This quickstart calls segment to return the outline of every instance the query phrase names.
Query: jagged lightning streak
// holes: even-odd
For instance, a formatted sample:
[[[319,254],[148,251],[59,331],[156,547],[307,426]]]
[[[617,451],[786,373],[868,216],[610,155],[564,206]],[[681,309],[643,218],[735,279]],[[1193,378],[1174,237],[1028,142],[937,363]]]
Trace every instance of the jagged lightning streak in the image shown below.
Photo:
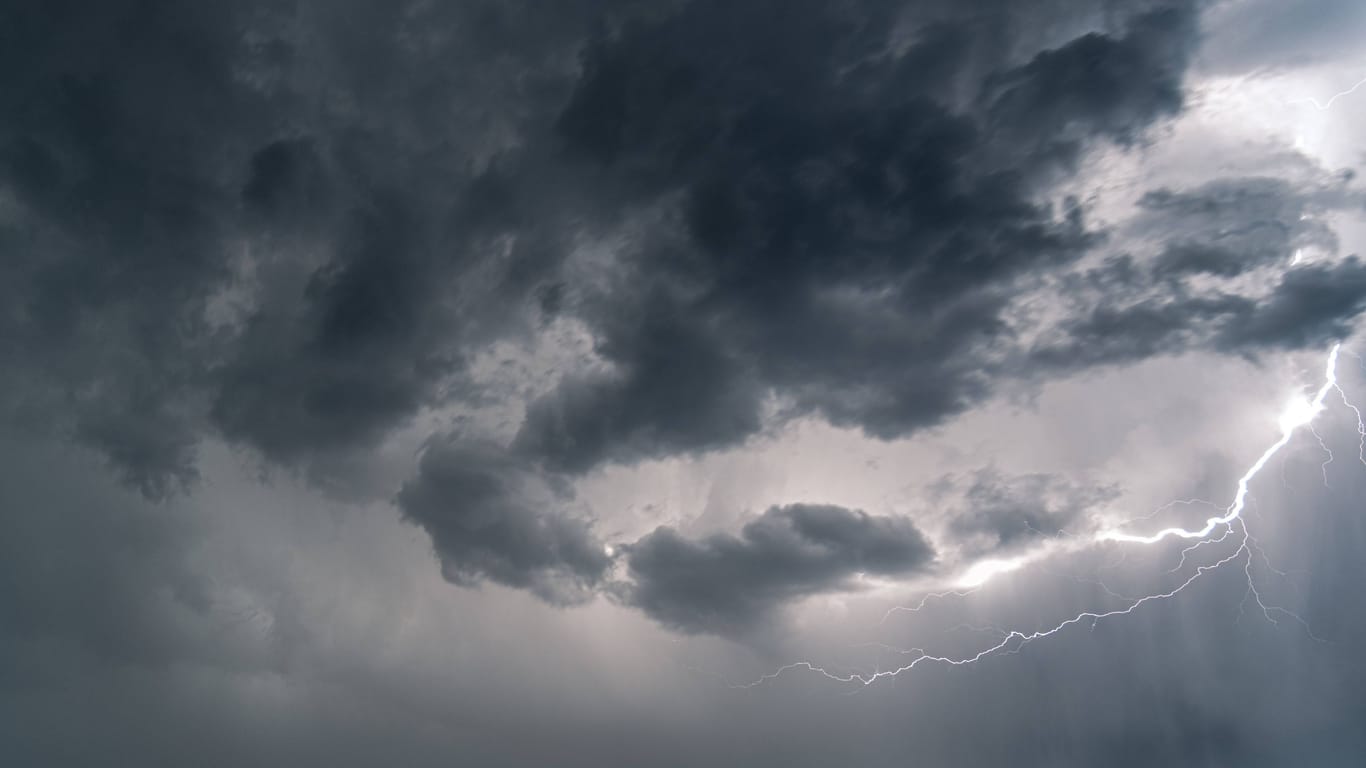
[[[1352,411],[1356,418],[1356,424],[1359,441],[1359,461],[1366,467],[1366,422],[1360,409],[1348,400],[1340,385],[1335,387],[1343,404]],[[1349,351],[1344,351],[1348,354],[1357,359],[1360,367],[1366,373],[1366,362],[1358,355]]]
[[[893,677],[913,669],[922,663],[937,663],[955,666],[971,664],[998,653],[1013,653],[1029,643],[1055,634],[1069,627],[1089,620],[1093,624],[1104,619],[1129,614],[1146,603],[1170,598],[1180,593],[1206,573],[1236,559],[1249,550],[1244,543],[1237,551],[1212,564],[1199,566],[1196,572],[1175,588],[1167,592],[1144,596],[1124,608],[1101,612],[1082,612],[1048,629],[1032,631],[1011,630],[997,643],[968,656],[958,658],[928,654],[919,655],[902,666],[865,675],[857,673],[839,674],[808,661],[793,662],[764,675],[751,683],[733,684],[733,688],[753,688],[792,670],[803,669],[814,672],[834,681],[849,683],[857,682],[867,686],[883,678]]]
[[[1281,419],[1282,433],[1280,439],[1270,446],[1239,480],[1235,497],[1225,514],[1208,518],[1203,528],[1192,530],[1176,527],[1165,528],[1149,535],[1133,535],[1114,530],[1103,531],[1097,534],[1097,541],[1115,541],[1145,544],[1154,544],[1172,536],[1190,539],[1205,539],[1219,526],[1231,523],[1239,518],[1245,506],[1250,482],[1291,439],[1299,427],[1310,425],[1313,418],[1326,407],[1324,402],[1329,392],[1339,388],[1336,376],[1336,366],[1340,345],[1335,344],[1331,349],[1326,366],[1325,383],[1320,387],[1312,401],[1297,399],[1292,402]]]
[[[1264,551],[1248,529],[1242,514],[1248,502],[1250,483],[1290,441],[1301,427],[1307,427],[1326,406],[1325,401],[1330,392],[1336,391],[1357,417],[1361,461],[1366,466],[1366,424],[1359,409],[1349,402],[1337,379],[1336,367],[1341,345],[1336,343],[1330,350],[1325,367],[1324,382],[1312,399],[1295,398],[1280,419],[1281,435],[1249,468],[1239,480],[1233,500],[1222,514],[1208,518],[1200,529],[1167,527],[1150,534],[1133,534],[1114,529],[1098,532],[1093,541],[1153,545],[1169,538],[1198,539],[1196,543],[1183,549],[1180,563],[1174,571],[1181,569],[1189,556],[1203,546],[1221,543],[1236,532],[1240,535],[1237,549],[1212,563],[1197,566],[1194,572],[1172,589],[1130,600],[1125,607],[1104,611],[1084,611],[1043,630],[1000,630],[1000,640],[972,654],[960,657],[931,654],[917,647],[902,652],[914,657],[899,667],[867,673],[854,672],[840,673],[810,661],[800,661],[787,664],[748,683],[729,685],[733,688],[753,688],[794,670],[806,670],[838,682],[868,685],[909,671],[924,663],[960,666],[971,664],[993,655],[1018,653],[1025,645],[1058,633],[1072,626],[1089,622],[1093,629],[1102,620],[1131,614],[1145,604],[1172,598],[1188,588],[1202,576],[1241,558],[1248,588],[1240,605],[1240,613],[1249,600],[1253,600],[1269,622],[1277,624],[1274,614],[1287,616],[1297,621],[1312,639],[1322,642],[1301,617],[1285,608],[1266,603],[1251,572],[1255,553],[1270,567]],[[898,610],[912,612],[922,610],[929,599],[968,595],[982,586],[978,583],[968,590],[930,593],[915,607],[891,609],[883,618]],[[1222,526],[1222,535],[1211,539],[1212,534]],[[1105,588],[1111,596],[1125,599]]]
[[[883,616],[879,624],[885,624],[892,614],[900,612],[916,613],[924,609],[929,601],[951,597],[965,597],[979,590],[980,586],[967,589],[957,589],[926,593],[915,606],[895,606],[889,609]]]
[[[1315,99],[1311,97],[1296,99],[1289,102],[1291,104],[1311,104],[1319,111],[1327,111],[1339,99],[1349,95],[1366,85],[1366,78],[1364,78],[1345,90],[1337,93],[1330,97],[1326,103],[1321,104]]]

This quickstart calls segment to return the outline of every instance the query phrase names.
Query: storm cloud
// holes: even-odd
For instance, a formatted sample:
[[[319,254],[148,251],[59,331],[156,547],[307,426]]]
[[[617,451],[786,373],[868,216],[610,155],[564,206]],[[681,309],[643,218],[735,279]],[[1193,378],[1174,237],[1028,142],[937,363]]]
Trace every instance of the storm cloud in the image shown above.
[[[1360,763],[1363,666],[1349,654],[1366,635],[1352,603],[1364,533],[1348,502],[1357,488],[1351,359],[1366,304],[1358,102],[1321,103],[1356,83],[1357,6],[1336,0],[926,0],[508,0],[408,1],[11,0],[0,5],[0,734],[19,764],[329,764],[905,764],[1089,765],[1127,760],[1188,766]],[[985,640],[1174,585],[1161,546],[1121,559],[1085,538],[1102,522],[1144,514],[1174,496],[1220,507],[1284,399],[1323,370],[1316,354],[1341,341],[1343,388],[1327,401],[1319,443],[1292,441],[1253,490],[1256,542],[1182,598],[1046,643],[1020,645],[972,671],[937,668],[832,709],[818,686],[930,655],[967,656]],[[979,562],[1016,568],[1008,585],[957,598]],[[817,686],[766,676],[797,659],[830,660]],[[743,678],[777,683],[742,696],[726,686]],[[972,711],[982,736],[960,737],[963,711]]]
[[[486,446],[441,442],[427,448],[420,463],[417,478],[404,486],[396,499],[406,518],[421,525],[431,536],[446,578],[458,584],[472,585],[483,579],[529,589],[553,603],[580,600],[603,578],[611,562],[604,545],[595,538],[588,526],[555,509],[561,493],[541,482],[538,476],[500,451]]]
[[[579,469],[603,459],[630,459],[598,447],[606,437],[649,455],[730,446],[757,431],[762,395],[772,393],[797,413],[814,413],[888,439],[940,422],[990,393],[990,372],[1001,347],[1013,343],[1002,314],[1036,274],[1070,264],[1098,242],[1077,202],[1043,203],[1051,177],[1071,167],[1083,146],[1097,141],[1132,142],[1153,122],[1180,109],[1181,61],[1191,38],[1191,9],[1173,6],[1140,12],[1115,34],[1090,34],[1022,63],[967,61],[981,37],[1006,32],[982,21],[949,18],[895,56],[884,28],[824,3],[732,6],[699,1],[663,23],[634,27],[587,50],[583,75],[557,125],[565,139],[612,181],[637,191],[632,205],[663,207],[623,260],[646,299],[623,302],[613,294],[587,299],[603,356],[621,372],[593,379],[573,379],[530,409],[521,447],[558,465]],[[708,386],[651,387],[651,406],[668,416],[649,422],[647,411],[627,406],[635,381],[677,380],[672,369],[706,371]],[[975,70],[990,66],[961,103],[947,98],[939,71]],[[638,338],[643,332],[678,341],[663,348]],[[665,425],[674,419],[689,425],[685,432]]]
[[[924,568],[934,559],[934,550],[910,518],[899,516],[877,517],[832,505],[796,505],[771,508],[744,525],[738,535],[718,534],[693,541],[663,526],[626,548],[627,565],[633,580],[625,598],[664,624],[689,632],[709,631],[726,633],[741,631],[766,618],[785,602],[822,592],[857,588],[856,576],[885,577],[904,576]]]
[[[194,482],[196,446],[206,437],[228,439],[322,483],[425,412],[484,397],[470,364],[491,343],[526,344],[549,319],[583,323],[599,365],[563,371],[526,410],[513,450],[552,471],[582,474],[598,466],[735,448],[779,421],[811,415],[888,440],[941,424],[1041,365],[1069,368],[1176,352],[1194,340],[1237,355],[1259,346],[1305,347],[1342,330],[1361,309],[1349,277],[1330,276],[1342,295],[1311,313],[1295,309],[1295,277],[1255,319],[1237,296],[1191,296],[1189,277],[1235,277],[1296,247],[1335,248],[1330,228],[1291,215],[1346,206],[1350,193],[1293,189],[1277,179],[1216,181],[1194,191],[1152,190],[1138,206],[1188,236],[1167,239],[1139,305],[1078,307],[1031,362],[1017,305],[1115,242],[1106,228],[1088,223],[1086,203],[1060,192],[1085,152],[1105,146],[1133,149],[1184,108],[1184,74],[1198,39],[1198,7],[1177,1],[1112,8],[1102,27],[1059,36],[1070,11],[933,4],[915,13],[886,2],[723,3],[703,0],[649,9],[570,3],[523,29],[517,8],[478,4],[404,14],[360,4],[349,10],[214,9],[114,5],[68,26],[57,9],[17,6],[8,12],[15,50],[44,41],[40,66],[8,68],[16,100],[3,134],[11,195],[8,354],[77,437],[102,450],[119,472],[154,498]],[[584,239],[617,243],[605,261],[583,262]],[[318,88],[343,94],[319,112],[305,105]],[[418,46],[420,30],[460,30]],[[107,47],[81,43],[98,29]]]

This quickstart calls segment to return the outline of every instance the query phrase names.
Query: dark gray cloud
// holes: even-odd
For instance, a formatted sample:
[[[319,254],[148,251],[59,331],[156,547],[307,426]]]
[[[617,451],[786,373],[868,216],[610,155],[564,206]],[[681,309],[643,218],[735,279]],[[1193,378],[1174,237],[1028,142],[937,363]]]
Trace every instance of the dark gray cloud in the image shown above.
[[[524,208],[537,202],[512,194],[489,200],[501,170],[489,161],[515,143],[528,120],[557,106],[534,91],[572,78],[568,61],[589,21],[587,4],[567,3],[530,21],[506,3],[406,11],[379,3],[235,5],[115,2],[92,9],[66,3],[9,3],[3,11],[5,119],[0,124],[0,170],[6,183],[4,283],[3,354],[40,394],[8,392],[12,412],[48,408],[69,433],[102,448],[117,471],[151,495],[160,496],[194,477],[195,448],[205,434],[222,434],[288,466],[308,465],[314,458],[366,450],[459,383],[463,348],[497,335],[515,335],[536,314],[530,299],[561,250],[525,225]]]
[[[205,435],[222,436],[317,478],[358,461],[427,408],[480,397],[468,364],[490,341],[529,339],[547,318],[565,315],[588,324],[603,366],[595,373],[567,370],[555,389],[528,407],[514,450],[554,471],[581,473],[600,465],[735,446],[765,428],[765,417],[811,414],[888,439],[944,422],[1021,373],[1018,330],[1007,319],[1016,301],[1105,242],[1077,200],[1057,200],[1054,188],[1090,146],[1140,144],[1153,126],[1178,113],[1198,18],[1195,4],[1171,1],[1116,6],[1064,35],[1078,10],[1065,3],[1029,10],[937,4],[913,12],[888,2],[731,4],[700,0],[647,7],[579,1],[525,17],[525,7],[478,2],[406,12],[368,3],[198,10],[159,4],[109,4],[92,16],[19,3],[7,12],[13,52],[41,44],[44,55],[7,69],[10,116],[0,133],[14,207],[4,235],[21,257],[7,263],[6,353],[38,395],[12,396],[11,413],[49,407],[69,434],[100,447],[128,480],[155,497],[194,480],[195,448]],[[1286,244],[1326,243],[1326,228],[1171,239],[1156,271],[1174,281],[1149,298],[1157,308],[1186,301],[1179,280],[1194,273],[1232,276],[1237,252],[1260,264]],[[1147,197],[1148,211],[1223,226],[1214,187]],[[585,236],[617,242],[600,275],[564,263]],[[1122,318],[1152,345],[1106,341],[1147,355],[1197,328],[1158,333],[1138,310]],[[1310,330],[1263,330],[1259,337],[1316,339],[1356,313],[1346,298]],[[1316,322],[1289,309],[1258,322]],[[1100,323],[1073,318],[1078,344]],[[1054,354],[1080,365],[1113,354]],[[1227,333],[1218,348],[1235,352],[1244,339]],[[1266,180],[1265,200],[1290,197]]]
[[[794,599],[830,591],[857,588],[856,576],[891,577],[908,575],[924,568],[934,559],[934,550],[911,520],[903,516],[877,516],[836,506],[797,504],[771,508],[741,528],[740,535],[718,534],[691,540],[672,528],[661,527],[624,549],[632,583],[624,589],[624,599],[666,625],[687,632],[715,632],[729,634],[744,631]]]
[[[291,308],[276,315],[277,308],[264,309],[248,321],[240,340],[240,351],[216,372],[218,389],[210,415],[227,436],[255,445],[271,458],[287,461],[307,452],[375,445],[387,431],[439,397],[438,387],[461,367],[456,318],[436,298],[449,277],[426,251],[420,224],[399,205],[379,204],[379,210],[357,212],[345,228],[336,258],[311,273]]]
[[[1047,366],[1075,367],[1109,363],[1125,363],[1196,348],[1212,348],[1222,352],[1254,356],[1265,351],[1326,345],[1351,335],[1353,319],[1366,309],[1366,265],[1353,255],[1337,263],[1304,265],[1286,272],[1263,297],[1254,298],[1228,293],[1151,298],[1124,306],[1098,306],[1088,314],[1063,324],[1062,339],[1045,342],[1032,351],[1033,359]]]
[[[586,523],[571,517],[558,508],[565,503],[564,490],[548,486],[541,475],[497,447],[474,445],[448,440],[435,442],[425,449],[417,474],[398,494],[397,502],[405,518],[423,527],[431,537],[446,579],[469,587],[484,579],[529,590],[551,602],[564,603],[585,600],[608,572],[612,559]]]
[[[1184,105],[1183,76],[1194,41],[1193,8],[1174,4],[1136,16],[1122,35],[1088,33],[1056,49],[1039,53],[1027,64],[988,79],[986,87],[989,93],[988,117],[995,131],[1005,136],[1012,154],[1021,152],[1020,141],[1028,141],[1023,148],[1032,158],[1050,158],[1070,164],[1087,141],[1101,135],[1126,146],[1140,140],[1144,129],[1158,117],[1175,115]]]
[[[755,431],[764,394],[776,394],[798,413],[810,412],[890,438],[942,421],[986,395],[995,350],[1010,341],[1000,314],[1032,274],[1072,262],[1097,242],[1075,204],[1061,212],[1035,200],[1042,179],[1071,167],[1083,146],[1102,138],[1132,143],[1155,121],[1180,109],[1180,80],[1194,13],[1179,4],[1139,11],[1114,34],[1090,34],[1017,64],[974,60],[979,43],[1004,32],[990,20],[952,14],[897,56],[884,53],[889,41],[875,3],[857,13],[823,3],[731,5],[702,1],[654,25],[634,26],[588,48],[582,78],[558,123],[563,139],[639,205],[678,207],[623,262],[639,300],[613,293],[588,300],[587,315],[601,337],[601,354],[618,367],[611,376],[568,380],[529,411],[518,447],[557,466],[580,471],[597,462],[733,445]],[[988,70],[972,87],[978,91],[961,108],[945,99],[943,71]],[[665,355],[649,338],[676,340]],[[677,372],[707,372],[705,386]]]
[[[873,515],[836,506],[800,504],[771,508],[742,527],[738,535],[722,533],[695,540],[664,526],[636,541],[609,548],[584,521],[566,513],[572,499],[568,476],[548,472],[498,446],[451,437],[436,440],[425,448],[416,476],[398,494],[397,503],[405,518],[428,532],[447,581],[470,588],[486,580],[527,590],[554,604],[581,602],[600,592],[640,609],[667,626],[691,633],[737,634],[754,627],[797,598],[858,588],[856,576],[894,577],[925,569],[935,552],[909,517]],[[618,556],[627,564],[625,581],[610,578]]]
[[[1216,343],[1226,350],[1255,349],[1259,347],[1298,348],[1314,345],[1323,346],[1332,340],[1345,338],[1352,332],[1352,320],[1366,308],[1366,265],[1353,255],[1338,264],[1309,266],[1289,272],[1266,298],[1252,306],[1244,306],[1227,321],[1220,332]]]
[[[1069,313],[1037,342],[1029,357],[1046,368],[1129,362],[1200,348],[1253,357],[1261,351],[1319,346],[1347,336],[1366,304],[1361,281],[1362,264],[1355,254],[1337,258],[1339,243],[1327,217],[1361,210],[1362,194],[1350,185],[1355,176],[1350,170],[1334,174],[1319,170],[1307,181],[1267,177],[1217,179],[1192,189],[1156,189],[1139,199],[1140,215],[1129,225],[1143,242],[1158,245],[1151,259],[1125,254],[1110,257],[1101,266],[1065,277]]]
[[[5,241],[3,350],[7,368],[39,372],[57,413],[65,413],[68,429],[104,447],[118,470],[148,493],[160,494],[191,476],[197,428],[186,412],[184,393],[203,378],[202,356],[192,351],[209,336],[201,309],[224,276],[227,226],[233,192],[221,172],[222,152],[260,128],[259,101],[233,86],[234,10],[207,5],[112,3],[86,9],[78,3],[16,3],[3,9],[3,119],[0,123],[0,168],[11,204],[1,229]]]
[[[552,468],[580,473],[608,459],[628,463],[650,457],[665,456],[682,451],[701,451],[741,441],[761,429],[760,409],[765,392],[745,362],[716,341],[719,330],[715,321],[690,315],[673,306],[663,294],[657,293],[646,296],[639,316],[632,311],[615,320],[597,352],[617,364],[615,370],[598,375],[566,377],[551,394],[532,404],[514,446],[519,453],[539,458]]]
[[[561,468],[579,472],[598,463],[735,445],[760,428],[760,408],[771,394],[793,414],[809,413],[889,439],[940,422],[985,397],[1014,338],[1004,318],[1008,306],[1040,275],[1070,264],[1100,242],[1074,200],[1059,209],[1040,201],[1052,179],[1072,168],[1081,150],[1105,140],[1125,145],[1138,141],[1153,123],[1180,110],[1183,65],[1194,40],[1192,7],[1173,4],[1137,8],[1109,32],[1088,34],[1020,60],[982,60],[981,44],[1012,30],[952,10],[894,56],[876,6],[849,9],[822,3],[785,4],[782,10],[698,1],[660,22],[630,27],[589,47],[582,77],[557,126],[566,142],[629,200],[630,209],[666,210],[623,255],[621,289],[583,300],[612,374],[571,378],[529,410],[517,448]],[[969,99],[955,101],[944,85],[966,73]],[[679,372],[706,372],[703,386]],[[674,340],[664,354],[649,338]]]
[[[1224,178],[1188,190],[1160,189],[1149,192],[1139,199],[1140,217],[1135,225],[1157,234],[1167,243],[1152,266],[1156,276],[1175,278],[1202,274],[1229,278],[1272,265],[1281,266],[1292,260],[1296,249],[1337,250],[1338,240],[1323,218],[1325,213],[1358,205],[1345,184],[1353,178],[1351,172],[1335,177],[1326,175],[1306,185],[1275,177]]]

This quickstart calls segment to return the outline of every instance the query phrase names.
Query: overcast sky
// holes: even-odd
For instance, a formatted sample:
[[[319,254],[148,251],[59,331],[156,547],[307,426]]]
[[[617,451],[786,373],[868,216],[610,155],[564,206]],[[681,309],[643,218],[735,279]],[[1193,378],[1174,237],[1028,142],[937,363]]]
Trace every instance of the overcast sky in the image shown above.
[[[1366,6],[1356,0],[589,0],[313,1],[0,0],[0,761],[7,765],[588,766],[1361,766],[1366,759],[1366,454],[1363,450],[1366,254]],[[1206,540],[1113,541],[1224,516]],[[1272,453],[1291,402],[1315,416]]]

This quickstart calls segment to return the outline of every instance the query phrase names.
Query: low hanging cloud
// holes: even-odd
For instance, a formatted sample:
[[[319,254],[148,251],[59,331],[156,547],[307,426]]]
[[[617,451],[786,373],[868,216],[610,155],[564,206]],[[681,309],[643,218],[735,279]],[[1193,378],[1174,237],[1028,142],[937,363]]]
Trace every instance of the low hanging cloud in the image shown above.
[[[446,580],[468,588],[487,581],[530,591],[554,605],[581,602],[600,594],[637,608],[668,627],[691,633],[735,634],[748,630],[803,596],[860,589],[859,576],[894,578],[920,573],[934,561],[935,550],[909,516],[878,516],[833,505],[798,504],[771,508],[742,526],[738,534],[720,533],[694,540],[669,527],[660,527],[636,541],[609,548],[584,521],[564,512],[571,502],[568,477],[541,472],[497,447],[449,437],[426,446],[415,478],[406,484],[395,499],[405,518],[428,532]],[[625,564],[624,580],[613,576],[617,561]]]
[[[863,577],[897,580],[929,574],[939,560],[937,550],[910,515],[876,515],[831,504],[795,504],[772,507],[745,523],[737,532],[693,537],[664,525],[634,541],[607,546],[583,519],[568,515],[573,475],[547,472],[497,446],[451,437],[433,443],[425,449],[417,475],[396,497],[406,519],[428,532],[447,581],[472,588],[485,580],[527,590],[556,605],[582,602],[599,595],[638,609],[665,626],[681,632],[739,636],[778,617],[782,609],[808,597],[861,590]],[[1013,553],[1044,540],[1077,533],[1101,506],[1119,496],[1117,487],[1079,485],[1049,474],[1008,475],[990,467],[968,474],[945,477],[931,486],[934,510],[925,514],[946,520],[941,545],[961,560]]]
[[[1362,206],[1365,201],[1348,186],[1354,175],[1312,173],[1313,178],[1304,182],[1274,177],[1240,177],[1219,179],[1188,189],[1163,188],[1146,192],[1137,202],[1139,213],[1127,227],[1161,239],[1162,251],[1151,264],[1155,277],[1182,278],[1199,274],[1228,279],[1264,268],[1288,265],[1297,249],[1331,252],[1338,248],[1337,236],[1323,218],[1326,213]]]
[[[1189,188],[1161,188],[1147,192],[1138,199],[1138,212],[1116,236],[1122,244],[1151,253],[1118,252],[1107,257],[1101,265],[1065,277],[1062,299],[1068,308],[1064,316],[1041,333],[1021,364],[1042,373],[1108,364],[1122,364],[1199,349],[1250,357],[1266,351],[1320,347],[1348,335],[1366,305],[1363,265],[1356,254],[1343,255],[1330,219],[1366,208],[1366,195],[1354,186],[1355,174],[1349,171],[1332,173],[1320,168],[1294,167],[1288,177],[1237,177],[1220,179]]]
[[[831,505],[796,504],[771,508],[743,526],[738,535],[723,533],[692,539],[664,526],[623,548],[632,582],[624,588],[624,599],[665,625],[686,632],[740,633],[796,599],[827,592],[858,588],[858,576],[904,577],[925,569],[934,559],[935,551],[911,519],[903,516],[873,516],[864,512]]]
[[[1060,334],[1036,346],[1029,355],[1039,365],[1073,368],[1110,363],[1130,363],[1156,356],[1174,354],[1194,348],[1211,348],[1224,353],[1254,356],[1261,351],[1323,347],[1350,334],[1354,320],[1366,307],[1366,265],[1353,255],[1334,263],[1309,264],[1280,275],[1265,294],[1256,298],[1218,291],[1206,294],[1183,293],[1173,297],[1150,297],[1119,306],[1097,305],[1086,314],[1066,321],[1058,330]]]
[[[470,587],[485,579],[508,586],[526,589],[552,603],[573,603],[589,598],[608,572],[612,560],[587,523],[573,518],[558,509],[565,500],[564,490],[554,488],[523,464],[494,447],[446,441],[429,445],[423,453],[416,478],[403,486],[396,500],[406,519],[421,526],[430,535],[445,578],[457,584]]]

